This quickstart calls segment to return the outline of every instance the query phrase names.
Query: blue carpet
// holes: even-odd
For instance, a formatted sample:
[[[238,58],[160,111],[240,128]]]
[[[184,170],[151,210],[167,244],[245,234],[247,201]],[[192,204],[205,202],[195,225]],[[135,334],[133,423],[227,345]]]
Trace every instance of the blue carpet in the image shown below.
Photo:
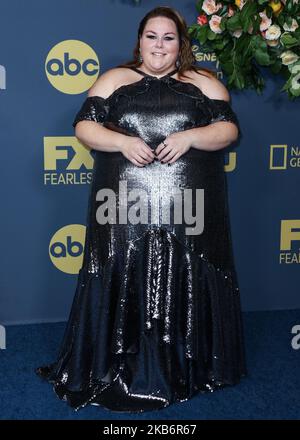
[[[291,330],[294,325],[300,325],[300,309],[290,311],[256,312],[244,312],[244,321],[248,370],[249,374],[239,385],[219,390],[214,393],[201,394],[188,401],[172,405],[162,410],[137,414],[117,414],[100,407],[88,406],[76,412],[55,396],[51,385],[37,377],[33,371],[37,367],[51,362],[55,359],[66,323],[13,326],[6,326],[7,336],[6,349],[0,350],[0,419],[22,419],[115,420],[144,420],[171,419],[176,420],[247,419],[300,419],[300,349],[296,350],[291,347],[292,334]]]

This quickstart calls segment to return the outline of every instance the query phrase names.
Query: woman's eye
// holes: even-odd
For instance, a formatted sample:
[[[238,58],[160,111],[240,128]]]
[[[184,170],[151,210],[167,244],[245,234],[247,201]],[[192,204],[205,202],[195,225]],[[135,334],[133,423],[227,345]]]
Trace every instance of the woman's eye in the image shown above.
[[[148,35],[147,38],[152,38],[150,39],[156,38],[156,37],[152,35]],[[171,37],[167,37],[164,39],[169,40],[173,40],[175,39]]]

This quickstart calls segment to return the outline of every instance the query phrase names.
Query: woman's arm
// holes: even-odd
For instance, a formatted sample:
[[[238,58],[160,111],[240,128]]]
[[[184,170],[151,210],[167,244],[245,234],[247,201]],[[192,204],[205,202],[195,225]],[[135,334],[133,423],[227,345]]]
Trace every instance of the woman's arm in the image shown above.
[[[199,127],[187,130],[184,132],[188,137],[190,146],[198,149],[210,151],[214,151],[222,149],[228,146],[235,141],[238,137],[238,130],[235,124],[231,122],[219,121],[203,127]]]
[[[84,120],[77,123],[75,129],[75,136],[84,144],[95,150],[110,152],[121,152],[122,148],[124,144],[127,139],[127,136],[117,132],[111,130],[94,121],[86,121]]]
[[[210,125],[187,130],[185,132],[189,138],[190,145],[195,148],[210,151],[218,150],[226,147],[238,139],[239,132],[238,127],[232,122],[219,120],[221,121],[211,123]],[[230,102],[230,96],[228,91],[221,81],[212,76],[203,76],[195,75],[195,83],[207,97],[212,100],[220,100],[225,101],[225,105]]]
[[[98,122],[86,120],[78,121],[75,127],[75,136],[83,143],[93,149],[110,152],[120,152],[125,140],[126,136],[120,133],[111,130],[105,127]],[[101,97],[105,99],[112,94],[119,80],[120,74],[119,69],[110,69],[102,74],[88,91],[88,97],[97,96]]]

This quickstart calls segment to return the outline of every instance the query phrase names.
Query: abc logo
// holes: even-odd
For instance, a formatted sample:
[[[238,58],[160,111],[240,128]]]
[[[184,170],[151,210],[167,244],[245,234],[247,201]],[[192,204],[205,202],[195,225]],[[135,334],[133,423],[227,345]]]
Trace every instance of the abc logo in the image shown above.
[[[71,274],[77,274],[82,266],[83,258],[84,243],[85,239],[86,227],[79,224],[74,224],[65,226],[58,230],[53,236],[49,245],[49,252],[50,258],[55,267],[56,267],[63,272]]]
[[[90,88],[94,83],[97,77],[99,70],[99,61],[96,53],[90,46],[83,42],[78,40],[65,40],[54,46],[50,51],[47,56],[45,64],[45,69],[48,80],[55,88],[64,93],[69,94],[79,94],[84,92]]]

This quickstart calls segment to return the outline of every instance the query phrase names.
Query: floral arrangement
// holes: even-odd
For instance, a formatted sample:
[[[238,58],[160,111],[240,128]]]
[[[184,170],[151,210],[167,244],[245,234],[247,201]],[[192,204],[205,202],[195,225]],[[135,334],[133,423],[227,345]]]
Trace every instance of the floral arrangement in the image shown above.
[[[260,94],[265,84],[259,70],[259,66],[268,66],[274,74],[282,74],[286,82],[280,91],[286,91],[289,98],[293,100],[300,95],[300,5],[298,0],[221,0],[200,0],[195,4],[198,12],[197,22],[189,27],[189,33],[194,39],[199,41],[201,48],[204,52],[214,52],[220,64],[221,68],[227,77],[227,84],[229,88],[236,88],[240,89],[253,88]]]

